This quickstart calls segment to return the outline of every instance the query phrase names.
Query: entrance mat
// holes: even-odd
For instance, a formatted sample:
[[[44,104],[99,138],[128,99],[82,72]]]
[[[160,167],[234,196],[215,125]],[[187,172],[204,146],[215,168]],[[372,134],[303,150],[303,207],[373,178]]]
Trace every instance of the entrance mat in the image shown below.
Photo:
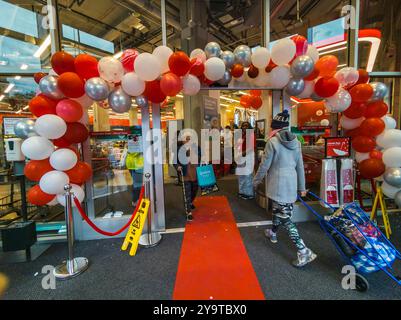
[[[174,290],[173,299],[178,300],[261,300],[265,298],[248,255],[226,197],[222,196],[196,198],[195,204],[194,220],[186,225]]]

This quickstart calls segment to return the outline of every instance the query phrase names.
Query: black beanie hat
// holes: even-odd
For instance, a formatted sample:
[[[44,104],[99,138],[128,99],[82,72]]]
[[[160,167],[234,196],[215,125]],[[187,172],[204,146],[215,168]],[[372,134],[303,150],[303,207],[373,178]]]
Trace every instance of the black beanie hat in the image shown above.
[[[289,115],[288,110],[284,110],[283,112],[277,114],[273,119],[271,124],[271,128],[274,129],[280,129],[284,128],[289,127]]]

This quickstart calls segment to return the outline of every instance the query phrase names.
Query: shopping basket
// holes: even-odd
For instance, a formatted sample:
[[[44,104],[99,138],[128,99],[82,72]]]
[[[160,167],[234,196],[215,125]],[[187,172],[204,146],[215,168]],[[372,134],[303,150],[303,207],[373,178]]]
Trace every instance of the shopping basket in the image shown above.
[[[299,196],[298,199],[308,210],[316,216],[320,225],[341,255],[348,264],[354,266],[356,270],[355,275],[355,289],[362,292],[367,291],[369,287],[369,282],[364,275],[378,271],[382,271],[386,274],[399,285],[401,285],[401,278],[396,274],[392,266],[396,259],[401,260],[401,254],[388,239],[384,236],[379,227],[375,224],[358,204],[354,202],[338,208],[332,206],[310,191],[308,194],[327,205],[332,212],[331,216],[324,215],[320,214]],[[350,234],[344,232],[343,224],[336,223],[336,219],[341,219],[355,230],[358,235],[358,239],[350,237]]]

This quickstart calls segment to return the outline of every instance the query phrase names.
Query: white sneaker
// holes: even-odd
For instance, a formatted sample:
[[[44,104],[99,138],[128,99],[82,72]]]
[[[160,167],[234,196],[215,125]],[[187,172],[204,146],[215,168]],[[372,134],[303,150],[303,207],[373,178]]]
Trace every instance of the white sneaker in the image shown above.
[[[277,233],[275,233],[270,229],[265,229],[264,232],[266,238],[271,239],[269,240],[273,243],[277,243],[278,241],[277,237]]]
[[[317,255],[308,248],[306,248],[304,253],[300,251],[297,252],[297,260],[295,260],[292,262],[293,266],[298,267],[302,267],[316,259]]]

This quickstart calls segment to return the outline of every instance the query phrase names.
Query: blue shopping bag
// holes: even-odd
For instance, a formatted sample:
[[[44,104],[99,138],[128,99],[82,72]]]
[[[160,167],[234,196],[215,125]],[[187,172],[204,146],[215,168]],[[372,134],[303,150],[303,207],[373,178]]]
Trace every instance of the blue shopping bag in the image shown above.
[[[214,186],[216,183],[216,179],[212,165],[202,165],[196,168],[198,183],[198,184],[201,188]]]

